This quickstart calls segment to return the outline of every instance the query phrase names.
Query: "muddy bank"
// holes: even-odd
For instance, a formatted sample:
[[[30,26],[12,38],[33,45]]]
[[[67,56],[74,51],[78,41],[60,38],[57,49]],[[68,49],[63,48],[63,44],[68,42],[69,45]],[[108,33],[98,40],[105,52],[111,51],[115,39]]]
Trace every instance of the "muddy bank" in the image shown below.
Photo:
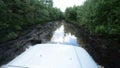
[[[77,28],[75,29],[76,35],[80,38],[81,38],[85,45],[81,46],[83,47],[87,50],[96,62],[100,65],[104,66],[104,68],[120,68],[119,62],[120,62],[120,42],[119,44],[120,39],[116,39],[116,37],[120,37],[119,35],[113,35],[115,36],[111,35],[110,36],[106,35],[102,36],[94,35],[92,36],[88,33],[89,32],[80,26],[76,24],[68,22],[67,24],[72,25],[70,26]]]
[[[37,27],[33,26],[35,27],[32,27],[32,29],[26,30],[24,30],[25,33],[19,37],[13,40],[8,41],[0,44],[0,65],[6,64],[7,63],[13,59],[24,51],[25,51],[28,46],[33,45],[39,43],[46,43],[44,42],[49,41],[50,37],[51,37],[54,30],[56,24],[54,23],[56,22],[49,22],[41,26]]]

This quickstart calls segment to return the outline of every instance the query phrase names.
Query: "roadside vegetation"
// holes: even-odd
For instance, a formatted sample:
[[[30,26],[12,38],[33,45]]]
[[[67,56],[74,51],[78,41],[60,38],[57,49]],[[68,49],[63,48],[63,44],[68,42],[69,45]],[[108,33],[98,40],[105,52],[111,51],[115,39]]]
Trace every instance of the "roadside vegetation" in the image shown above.
[[[45,23],[46,22],[52,21],[59,20],[62,18],[62,11],[61,13],[60,9],[56,8],[53,8],[53,1],[51,0],[0,0],[0,43],[13,39],[17,38],[19,35],[28,28],[32,26],[41,25]],[[20,32],[21,30],[21,33]]]
[[[71,22],[80,26],[83,30],[83,33],[85,30],[88,36],[85,36],[86,40],[87,39],[86,43],[87,41],[88,43],[88,39],[92,41],[89,41],[90,45],[91,43],[91,48],[93,49],[95,53],[96,52],[99,56],[93,56],[99,58],[100,57],[100,64],[106,65],[105,64],[105,63],[112,68],[116,68],[120,67],[119,65],[120,49],[120,42],[119,44],[120,40],[120,1],[118,0],[86,0],[84,4],[81,6],[76,6],[67,8],[65,12],[65,20],[69,22]],[[108,68],[110,67],[106,67],[104,68]],[[82,30],[78,31],[81,32],[81,31]],[[85,35],[85,33],[82,34]]]
[[[116,35],[120,35],[120,1],[118,0],[108,0],[110,1],[102,0],[88,0],[84,3],[85,4],[81,6],[77,6],[71,7],[66,9],[65,16],[66,16],[66,20],[76,22],[81,26],[82,26],[89,31],[91,35],[95,34],[100,35],[106,35],[104,34],[110,35],[114,34]]]

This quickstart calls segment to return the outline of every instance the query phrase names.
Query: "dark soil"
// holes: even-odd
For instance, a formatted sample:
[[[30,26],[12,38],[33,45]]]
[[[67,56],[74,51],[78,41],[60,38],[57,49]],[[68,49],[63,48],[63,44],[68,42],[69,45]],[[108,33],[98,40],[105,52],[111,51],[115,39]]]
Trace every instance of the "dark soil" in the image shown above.
[[[9,62],[17,56],[19,55],[26,50],[27,47],[28,49],[28,46],[37,44],[44,43],[50,40],[48,39],[51,37],[54,30],[55,23],[53,22],[49,22],[45,24],[40,26],[34,26],[33,28],[33,26],[26,29],[23,31],[19,31],[21,32],[25,32],[20,34],[23,34],[21,35],[15,39],[7,41],[3,43],[0,43],[0,66]]]
[[[105,36],[101,35],[95,35],[91,36],[87,30],[86,30],[82,27],[76,24],[69,22],[67,24],[71,25],[71,26],[76,28],[76,35],[83,40],[83,41],[85,45],[86,46],[83,46],[90,54],[93,58],[99,65],[104,66],[104,68],[120,68],[120,63],[119,65],[120,61],[120,35],[103,35]]]

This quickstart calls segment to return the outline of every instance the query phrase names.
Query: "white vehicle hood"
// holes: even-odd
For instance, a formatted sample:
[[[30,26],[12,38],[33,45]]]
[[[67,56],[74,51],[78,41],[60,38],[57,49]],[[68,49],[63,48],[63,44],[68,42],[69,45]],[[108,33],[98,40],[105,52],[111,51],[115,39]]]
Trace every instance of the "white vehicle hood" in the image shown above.
[[[98,68],[97,65],[91,57],[84,49],[80,47],[67,45],[57,44],[37,44],[37,45],[29,47],[27,50],[13,60],[7,64],[2,67],[3,68]]]

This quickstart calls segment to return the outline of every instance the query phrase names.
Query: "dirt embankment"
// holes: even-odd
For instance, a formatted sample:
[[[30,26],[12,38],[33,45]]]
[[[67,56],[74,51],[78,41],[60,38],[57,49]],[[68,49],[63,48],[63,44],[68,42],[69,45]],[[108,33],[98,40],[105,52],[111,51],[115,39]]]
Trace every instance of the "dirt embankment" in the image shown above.
[[[49,41],[50,36],[51,37],[54,30],[55,23],[53,22],[49,22],[41,26],[38,27],[40,28],[36,27],[32,27],[32,29],[26,30],[23,31],[26,32],[26,33],[21,36],[20,36],[17,38],[13,40],[8,41],[1,44],[0,45],[0,65],[6,64],[7,63],[23,52],[25,51],[28,46],[33,45],[37,43],[46,43],[44,42]]]
[[[120,68],[120,63],[119,65],[120,59],[119,59],[120,57],[120,39],[115,39],[117,38],[115,37],[119,38],[118,37],[120,38],[120,36],[118,35],[106,35],[102,36],[104,35],[100,36],[96,35],[91,36],[85,29],[78,25],[73,23],[69,23],[68,21],[68,24],[70,24],[76,28],[76,35],[83,40],[83,41],[85,45],[86,46],[83,46],[90,54],[96,62],[100,65],[104,66],[104,68]]]

